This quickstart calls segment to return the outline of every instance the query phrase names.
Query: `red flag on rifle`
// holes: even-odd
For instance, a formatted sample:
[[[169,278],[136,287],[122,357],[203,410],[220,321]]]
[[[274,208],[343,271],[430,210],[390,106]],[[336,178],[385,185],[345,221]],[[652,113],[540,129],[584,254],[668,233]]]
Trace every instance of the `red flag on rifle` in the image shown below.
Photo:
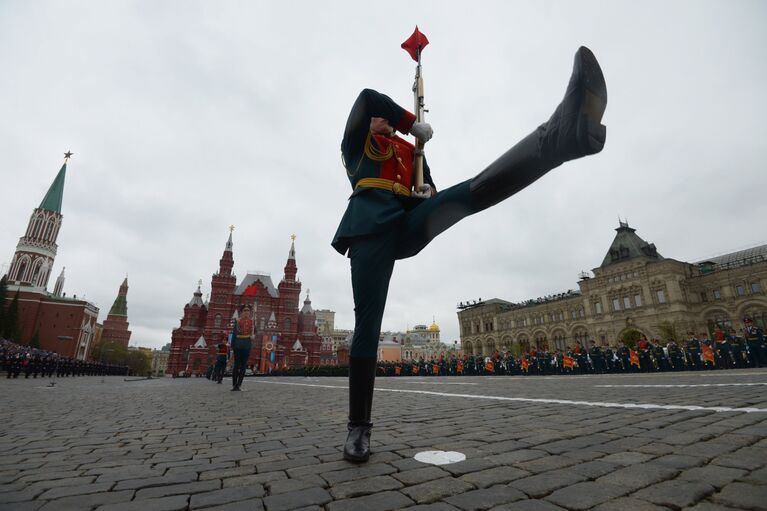
[[[413,33],[406,41],[402,43],[401,47],[407,51],[414,61],[419,62],[419,55],[422,50],[429,42],[425,35],[420,32],[417,25]]]

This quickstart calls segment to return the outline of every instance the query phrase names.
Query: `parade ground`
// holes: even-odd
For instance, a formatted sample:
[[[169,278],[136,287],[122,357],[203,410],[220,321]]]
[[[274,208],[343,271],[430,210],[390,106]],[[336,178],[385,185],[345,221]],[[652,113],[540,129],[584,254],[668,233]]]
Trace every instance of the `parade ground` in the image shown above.
[[[348,394],[346,378],[246,378],[242,392],[230,392],[228,382],[218,385],[204,378],[142,380],[118,377],[59,378],[52,387],[47,379],[0,379],[0,509],[17,511],[82,509],[151,511],[196,509],[285,511],[293,509],[358,510],[420,509],[441,510],[676,510],[767,509],[767,369],[630,375],[523,377],[406,377],[377,379],[373,411],[372,457],[367,464],[355,465],[342,460]],[[466,460],[438,466],[413,459],[425,451],[449,451]]]

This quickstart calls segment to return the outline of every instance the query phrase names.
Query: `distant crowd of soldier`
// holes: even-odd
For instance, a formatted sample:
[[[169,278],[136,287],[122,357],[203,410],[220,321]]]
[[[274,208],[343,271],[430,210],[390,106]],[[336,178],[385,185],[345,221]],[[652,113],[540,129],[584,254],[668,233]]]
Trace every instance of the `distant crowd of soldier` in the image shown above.
[[[17,378],[23,374],[25,378],[54,377],[82,376],[127,375],[128,367],[74,359],[62,356],[55,353],[17,344],[4,339],[0,339],[0,366],[6,373],[8,378]]]
[[[671,340],[665,343],[643,336],[630,348],[620,341],[617,346],[597,346],[594,341],[589,341],[587,347],[577,342],[566,350],[533,349],[516,356],[509,352],[496,351],[490,356],[470,356],[456,357],[442,356],[438,359],[396,362],[381,362],[378,366],[378,376],[523,375],[593,374],[724,369],[759,367],[767,367],[767,340],[763,331],[754,325],[750,318],[744,318],[743,335],[738,335],[733,328],[726,333],[718,326],[714,328],[713,337],[704,331],[697,336],[689,331],[687,340],[681,343]]]

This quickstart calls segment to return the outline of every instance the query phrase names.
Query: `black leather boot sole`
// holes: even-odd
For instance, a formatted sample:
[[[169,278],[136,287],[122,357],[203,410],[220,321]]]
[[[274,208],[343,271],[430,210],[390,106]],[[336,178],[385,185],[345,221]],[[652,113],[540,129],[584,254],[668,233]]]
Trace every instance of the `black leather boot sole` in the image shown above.
[[[575,54],[573,69],[564,97],[549,119],[515,145],[470,181],[471,207],[475,213],[498,203],[521,190],[564,162],[600,152],[604,146],[606,138],[606,128],[601,122],[607,103],[607,88],[602,71],[593,53],[587,47],[581,47]]]

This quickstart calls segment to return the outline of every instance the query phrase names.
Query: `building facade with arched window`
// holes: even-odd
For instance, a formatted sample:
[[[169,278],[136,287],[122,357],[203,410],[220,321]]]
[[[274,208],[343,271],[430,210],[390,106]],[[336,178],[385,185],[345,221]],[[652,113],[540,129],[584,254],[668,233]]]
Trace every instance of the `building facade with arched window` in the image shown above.
[[[629,332],[636,332],[665,341],[672,335],[678,341],[684,340],[687,332],[713,332],[714,327],[742,329],[744,317],[750,317],[759,328],[766,329],[767,323],[767,244],[692,263],[662,257],[653,244],[645,242],[626,222],[620,222],[616,235],[601,265],[593,270],[593,276],[584,274],[578,283],[579,289],[519,303],[496,299],[459,307],[458,316],[462,346],[465,353],[489,356],[495,350],[502,351],[510,343],[498,341],[505,338],[525,349],[563,349],[576,343],[586,344],[590,339],[599,345],[614,345]]]
[[[203,300],[200,285],[184,308],[184,314],[179,326],[172,331],[170,353],[166,370],[168,374],[177,375],[181,373],[196,374],[204,373],[209,365],[215,360],[217,343],[226,343],[234,321],[243,307],[247,306],[252,312],[255,329],[251,352],[248,364],[256,371],[264,371],[271,367],[319,365],[322,339],[318,332],[315,312],[308,295],[299,310],[299,297],[302,285],[297,276],[295,245],[291,245],[282,280],[275,287],[270,275],[263,272],[250,272],[238,283],[233,271],[234,261],[231,231],[217,271],[212,275],[210,300]]]

